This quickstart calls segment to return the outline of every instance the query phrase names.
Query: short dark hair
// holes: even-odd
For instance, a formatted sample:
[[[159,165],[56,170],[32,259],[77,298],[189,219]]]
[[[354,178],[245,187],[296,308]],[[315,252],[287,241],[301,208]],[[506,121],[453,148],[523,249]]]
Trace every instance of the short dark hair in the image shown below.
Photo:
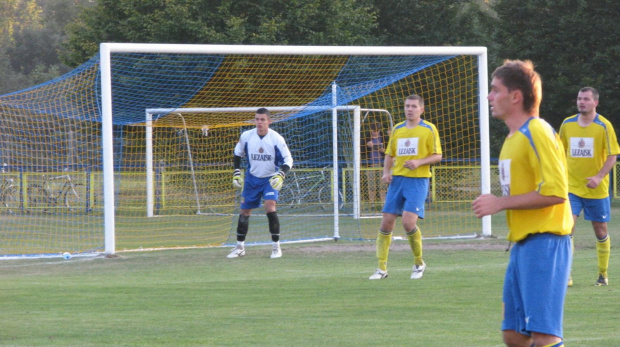
[[[534,69],[534,64],[529,60],[505,60],[503,65],[495,69],[490,77],[500,79],[503,85],[507,87],[509,91],[519,90],[523,95],[523,108],[528,112],[538,117],[540,104],[542,100],[542,81],[540,76]]]
[[[420,106],[424,106],[424,101],[423,97],[419,95],[414,94],[407,97],[406,96],[406,100],[416,100],[418,101]]]
[[[270,116],[270,113],[267,108],[261,107],[263,108],[259,108],[256,112],[256,114],[264,114],[268,116]]]
[[[597,101],[598,99],[599,101],[599,94],[598,90],[592,87],[587,86],[580,89],[579,92],[588,92],[588,91],[592,93],[593,100]]]

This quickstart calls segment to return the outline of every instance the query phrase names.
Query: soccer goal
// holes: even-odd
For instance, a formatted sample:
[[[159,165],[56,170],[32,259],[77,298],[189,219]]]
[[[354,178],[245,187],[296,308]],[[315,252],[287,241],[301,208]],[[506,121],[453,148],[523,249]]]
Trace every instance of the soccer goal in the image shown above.
[[[273,115],[272,128],[285,137],[294,157],[294,169],[287,175],[278,208],[283,242],[301,242],[330,239],[375,239],[379,222],[379,209],[383,187],[375,183],[378,167],[371,165],[366,138],[371,128],[379,131],[386,142],[392,126],[404,120],[403,99],[417,93],[426,99],[424,117],[438,126],[445,159],[433,167],[434,175],[427,199],[427,216],[421,223],[427,237],[455,237],[491,234],[490,216],[478,221],[471,212],[470,201],[481,192],[491,192],[488,123],[486,47],[363,47],[136,44],[102,43],[99,55],[65,76],[37,86],[0,97],[0,122],[5,130],[0,135],[0,160],[8,204],[0,204],[1,219],[0,250],[1,255],[21,255],[127,251],[145,249],[218,246],[234,243],[240,195],[231,183],[233,149],[242,131],[252,128],[255,109],[267,106]],[[247,242],[259,244],[270,241],[265,213],[257,208],[251,218]]]
[[[146,186],[147,190],[146,209],[148,217],[155,217],[155,178],[153,148],[153,117],[160,115],[178,116],[182,123],[187,153],[187,160],[194,194],[196,214],[209,215],[230,214],[234,210],[230,204],[225,209],[220,200],[231,201],[230,196],[236,195],[228,191],[222,196],[221,187],[211,184],[207,184],[210,180],[204,176],[197,180],[197,170],[194,164],[190,141],[187,130],[188,124],[185,115],[195,115],[192,122],[205,123],[199,126],[203,136],[207,138],[212,127],[209,115],[223,113],[240,115],[247,120],[247,126],[252,126],[252,117],[257,109],[265,106],[253,106],[255,107],[206,108],[146,109]],[[300,218],[303,214],[316,217],[330,215],[334,217],[334,238],[339,238],[338,227],[338,217],[345,201],[340,186],[338,171],[333,169],[339,166],[339,153],[338,146],[333,146],[331,164],[326,157],[325,166],[304,172],[296,169],[290,172],[287,186],[281,191],[280,206],[280,214],[295,215]],[[361,108],[357,106],[337,106],[333,107],[311,106],[302,107],[298,106],[270,106],[266,107],[273,113],[271,117],[276,123],[273,127],[278,128],[277,122],[291,118],[300,108],[313,110],[317,113],[330,111],[332,115],[332,143],[338,143],[338,112],[353,112],[353,142],[359,142]],[[352,208],[350,212],[356,218],[360,218],[359,175],[354,175],[351,187],[353,197],[351,201]],[[353,151],[352,173],[360,173],[360,149],[355,147]],[[286,134],[289,129],[280,129],[280,133]],[[216,137],[217,130],[213,129],[210,134]],[[228,170],[224,179],[230,179]],[[303,132],[303,123],[298,130]],[[310,183],[304,184],[304,179]],[[162,192],[163,197],[168,194]]]

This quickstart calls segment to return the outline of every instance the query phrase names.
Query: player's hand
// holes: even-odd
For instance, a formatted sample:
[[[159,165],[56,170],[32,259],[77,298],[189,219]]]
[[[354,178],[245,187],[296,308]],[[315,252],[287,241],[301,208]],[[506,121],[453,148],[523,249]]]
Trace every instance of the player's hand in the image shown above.
[[[599,177],[595,176],[591,177],[588,177],[586,178],[587,182],[586,187],[591,188],[589,189],[594,189],[600,185],[601,180]]]
[[[413,160],[408,160],[404,162],[403,167],[408,168],[406,169],[414,170],[420,166],[420,161],[415,159],[411,159]]]
[[[478,197],[472,202],[472,209],[478,219],[488,215],[492,215],[501,211],[501,207],[499,203],[499,198],[491,194],[483,194]]]
[[[383,176],[381,178],[381,182],[385,183],[386,184],[391,184],[392,180],[392,176],[391,173],[387,173],[389,174],[383,174]]]
[[[233,182],[232,180],[233,186],[235,186],[237,188],[242,188],[243,186],[243,178],[241,177],[241,173],[239,169],[235,169],[233,173]]]
[[[284,182],[285,175],[282,171],[278,171],[278,173],[270,178],[269,182],[273,189],[280,191],[283,185],[283,180]]]

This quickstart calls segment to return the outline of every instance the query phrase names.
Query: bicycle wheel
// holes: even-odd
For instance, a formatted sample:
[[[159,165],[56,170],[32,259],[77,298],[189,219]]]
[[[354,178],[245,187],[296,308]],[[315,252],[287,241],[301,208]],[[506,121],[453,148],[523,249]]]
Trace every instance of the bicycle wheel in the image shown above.
[[[332,210],[333,208],[332,190],[331,186],[324,186],[320,188],[318,195],[320,204],[323,210]],[[344,202],[343,195],[339,188],[338,193],[338,209],[340,210],[344,207]]]
[[[4,190],[1,195],[0,200],[8,213],[13,214],[17,212],[19,207],[19,201],[17,197],[17,190],[15,186],[11,186]]]
[[[38,185],[30,185],[27,189],[27,203],[28,201],[27,208],[28,212],[36,212],[34,211],[46,212],[48,207],[48,203],[50,199],[49,194],[44,188]]]
[[[74,211],[78,210],[84,207],[82,200],[79,195],[77,185],[68,185],[64,188],[63,195],[63,203],[69,210]]]
[[[293,190],[289,187],[284,186],[279,192],[277,205],[280,207],[290,208],[294,208],[298,203],[298,202],[295,197],[296,196]]]

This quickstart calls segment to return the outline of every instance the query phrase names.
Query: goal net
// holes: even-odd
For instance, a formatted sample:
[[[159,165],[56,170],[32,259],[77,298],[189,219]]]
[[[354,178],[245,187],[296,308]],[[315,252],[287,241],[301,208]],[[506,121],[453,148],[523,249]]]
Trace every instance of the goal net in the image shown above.
[[[232,185],[232,151],[242,131],[252,128],[255,108],[266,107],[272,111],[273,128],[285,137],[295,160],[293,170],[287,175],[278,208],[283,242],[300,242],[335,238],[352,239],[375,239],[385,187],[379,181],[381,170],[371,152],[371,132],[378,132],[385,145],[392,126],[404,120],[403,99],[413,93],[425,97],[425,119],[437,125],[444,153],[442,162],[434,166],[427,202],[427,217],[420,222],[426,237],[453,237],[490,233],[490,219],[477,220],[470,210],[470,201],[481,192],[490,192],[486,90],[486,48],[474,47],[317,47],[135,44],[102,44],[100,54],[65,76],[28,89],[0,96],[0,161],[2,165],[0,200],[0,254],[4,256],[58,255],[63,252],[82,253],[164,248],[218,246],[234,243],[240,195]],[[251,217],[247,243],[261,243],[270,241],[266,215],[258,208]]]

